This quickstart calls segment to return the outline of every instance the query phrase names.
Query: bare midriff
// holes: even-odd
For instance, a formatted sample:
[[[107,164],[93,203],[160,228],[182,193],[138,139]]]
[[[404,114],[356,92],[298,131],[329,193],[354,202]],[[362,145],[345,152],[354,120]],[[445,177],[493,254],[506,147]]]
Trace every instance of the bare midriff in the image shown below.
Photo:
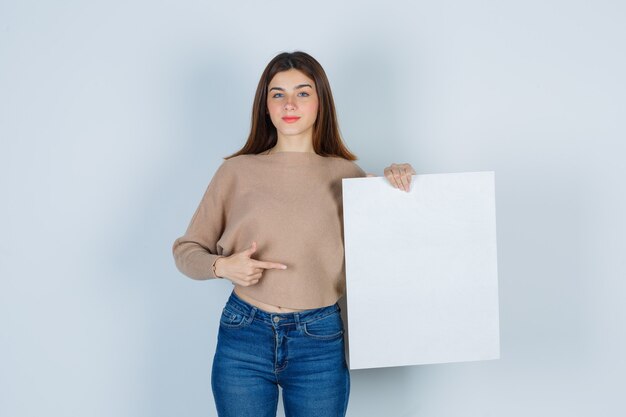
[[[235,287],[234,291],[238,297],[251,304],[266,312],[281,313],[295,312],[300,311],[304,311],[301,309],[292,309],[284,307],[277,306],[261,302],[257,300],[246,295],[242,294],[237,291],[237,287]]]

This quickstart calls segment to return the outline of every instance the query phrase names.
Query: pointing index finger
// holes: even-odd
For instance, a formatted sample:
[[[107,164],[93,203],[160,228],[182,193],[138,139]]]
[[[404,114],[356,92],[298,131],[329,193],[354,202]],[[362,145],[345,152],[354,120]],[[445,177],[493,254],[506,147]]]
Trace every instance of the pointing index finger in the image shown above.
[[[257,261],[256,266],[261,268],[268,269],[287,269],[286,265],[274,262],[262,261]]]

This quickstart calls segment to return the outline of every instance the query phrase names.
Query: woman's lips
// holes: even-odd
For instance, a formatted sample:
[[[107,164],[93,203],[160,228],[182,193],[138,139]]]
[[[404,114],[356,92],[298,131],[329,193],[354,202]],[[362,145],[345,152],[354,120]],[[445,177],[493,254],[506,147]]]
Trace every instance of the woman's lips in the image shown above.
[[[282,119],[287,123],[292,123],[297,121],[301,117],[283,117]]]

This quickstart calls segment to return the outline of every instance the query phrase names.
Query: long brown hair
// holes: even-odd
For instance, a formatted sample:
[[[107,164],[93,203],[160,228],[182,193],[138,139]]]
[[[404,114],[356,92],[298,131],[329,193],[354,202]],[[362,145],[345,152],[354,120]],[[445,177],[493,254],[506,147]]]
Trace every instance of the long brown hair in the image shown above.
[[[356,156],[349,151],[343,143],[339,130],[334,103],[329,82],[324,70],[317,60],[305,52],[299,51],[280,53],[269,62],[262,74],[257,87],[252,110],[251,131],[245,144],[240,150],[224,159],[228,159],[243,154],[256,154],[266,151],[277,144],[277,132],[267,111],[267,91],[269,83],[277,73],[294,68],[301,71],[310,78],[314,80],[319,102],[316,120],[313,127],[312,144],[316,154],[323,156],[336,156],[351,160],[357,160]]]

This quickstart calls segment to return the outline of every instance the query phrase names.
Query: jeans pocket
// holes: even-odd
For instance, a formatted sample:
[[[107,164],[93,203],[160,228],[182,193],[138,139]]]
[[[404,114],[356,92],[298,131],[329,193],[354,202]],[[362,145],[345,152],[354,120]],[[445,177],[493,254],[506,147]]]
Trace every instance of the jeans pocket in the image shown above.
[[[335,312],[309,322],[303,323],[303,333],[308,337],[320,340],[328,340],[338,338],[342,336],[344,332],[342,319],[339,313]]]
[[[248,324],[248,319],[245,314],[242,313],[235,309],[224,306],[220,319],[220,326],[227,328],[242,328]]]

